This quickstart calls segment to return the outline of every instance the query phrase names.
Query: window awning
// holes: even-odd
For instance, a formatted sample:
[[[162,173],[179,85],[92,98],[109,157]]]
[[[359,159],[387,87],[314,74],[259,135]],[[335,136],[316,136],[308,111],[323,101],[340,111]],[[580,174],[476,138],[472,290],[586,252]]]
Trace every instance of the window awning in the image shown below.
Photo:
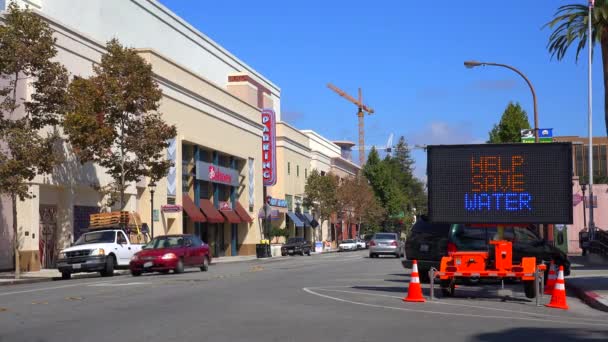
[[[304,227],[304,224],[296,214],[297,213],[291,212],[293,211],[288,211],[287,214],[289,218],[293,221],[295,226],[298,227]]]
[[[221,223],[225,222],[225,218],[224,217],[214,206],[209,199],[201,199],[200,202],[200,206],[202,211],[206,217],[207,218],[207,222],[212,223]]]
[[[253,218],[249,215],[244,207],[237,201],[235,210],[237,214],[243,222],[247,222],[249,223],[253,222]]]
[[[189,218],[194,222],[207,222],[207,220],[201,211],[196,205],[191,198],[187,195],[183,195],[182,201],[183,203],[183,208]]]
[[[306,218],[308,222],[311,227],[315,228],[319,226],[319,224],[314,218],[311,214],[307,213],[303,213],[304,217]]]
[[[307,219],[302,213],[296,212],[295,214],[304,225],[305,227],[310,226],[310,224]]]
[[[242,221],[236,212],[232,210],[221,210],[220,213],[226,218],[227,222],[234,224],[237,224],[242,222]]]

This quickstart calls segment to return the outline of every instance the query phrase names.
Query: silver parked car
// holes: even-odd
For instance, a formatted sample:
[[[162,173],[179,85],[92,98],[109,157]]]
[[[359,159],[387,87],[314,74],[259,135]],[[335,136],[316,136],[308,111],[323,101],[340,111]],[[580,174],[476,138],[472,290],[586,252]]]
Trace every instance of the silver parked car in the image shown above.
[[[369,257],[372,258],[378,257],[380,255],[393,255],[398,258],[399,258],[402,253],[401,243],[399,237],[397,233],[391,233],[383,232],[374,234],[369,244]]]

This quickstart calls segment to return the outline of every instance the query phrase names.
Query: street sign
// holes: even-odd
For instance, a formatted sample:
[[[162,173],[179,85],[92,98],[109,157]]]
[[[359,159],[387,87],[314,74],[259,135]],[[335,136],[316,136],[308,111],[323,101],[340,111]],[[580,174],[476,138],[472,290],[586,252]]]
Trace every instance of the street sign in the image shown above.
[[[572,224],[573,217],[572,210],[573,197],[572,190],[572,145],[568,143],[534,144],[517,144],[448,145],[428,146],[427,170],[428,178],[429,217],[431,221],[442,223],[512,224],[521,223]]]
[[[544,128],[539,130],[539,143],[548,143],[553,142],[553,133],[552,128]],[[521,143],[535,143],[534,129],[521,129]]]

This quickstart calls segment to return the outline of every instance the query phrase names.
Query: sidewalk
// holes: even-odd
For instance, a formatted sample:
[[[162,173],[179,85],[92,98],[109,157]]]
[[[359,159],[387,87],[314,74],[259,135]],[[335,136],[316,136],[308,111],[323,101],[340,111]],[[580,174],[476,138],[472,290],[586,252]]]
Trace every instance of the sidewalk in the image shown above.
[[[595,257],[570,256],[571,266],[571,275],[566,278],[566,288],[573,291],[578,297],[590,306],[599,310],[608,312],[608,260],[601,260]]]

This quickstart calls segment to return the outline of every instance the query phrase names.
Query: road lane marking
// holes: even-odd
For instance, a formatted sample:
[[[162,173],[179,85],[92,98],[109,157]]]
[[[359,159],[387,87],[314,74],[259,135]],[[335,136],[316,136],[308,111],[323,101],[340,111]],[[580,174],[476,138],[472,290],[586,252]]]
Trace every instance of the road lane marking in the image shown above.
[[[0,307],[0,312],[4,312],[9,310],[6,308]]]
[[[149,283],[139,282],[132,282],[130,283],[102,283],[87,285],[90,287],[113,287],[128,286],[141,285],[145,285]]]
[[[472,318],[491,319],[497,319],[502,320],[509,319],[514,320],[529,321],[549,323],[554,323],[578,325],[582,325],[607,327],[608,323],[601,323],[581,322],[573,321],[570,317],[570,320],[546,319],[527,317],[518,317],[482,315],[461,313],[452,313],[428,310],[412,309],[382,305],[365,303],[353,301],[318,293],[308,288],[303,288],[304,291],[310,294],[340,302],[363,306],[376,308],[410,312],[430,314],[445,316],[455,316]],[[557,315],[552,317],[558,317]]]
[[[465,307],[479,309],[512,313],[519,314],[526,314],[536,316],[540,316],[552,318],[563,318],[563,316],[558,316],[546,314],[514,310],[505,309],[465,304],[455,303],[449,303],[441,301],[428,301],[430,304],[447,305]],[[373,296],[391,298],[402,299],[404,296],[395,296],[372,293],[370,293],[355,291],[340,290],[330,289],[320,287],[314,289],[316,290],[330,292],[335,292]],[[585,318],[581,318],[577,317],[577,319],[585,321],[596,322],[606,322],[606,319],[602,320]]]
[[[43,305],[47,305],[49,303],[46,301],[42,302],[32,301],[32,305],[39,305],[39,304]]]

